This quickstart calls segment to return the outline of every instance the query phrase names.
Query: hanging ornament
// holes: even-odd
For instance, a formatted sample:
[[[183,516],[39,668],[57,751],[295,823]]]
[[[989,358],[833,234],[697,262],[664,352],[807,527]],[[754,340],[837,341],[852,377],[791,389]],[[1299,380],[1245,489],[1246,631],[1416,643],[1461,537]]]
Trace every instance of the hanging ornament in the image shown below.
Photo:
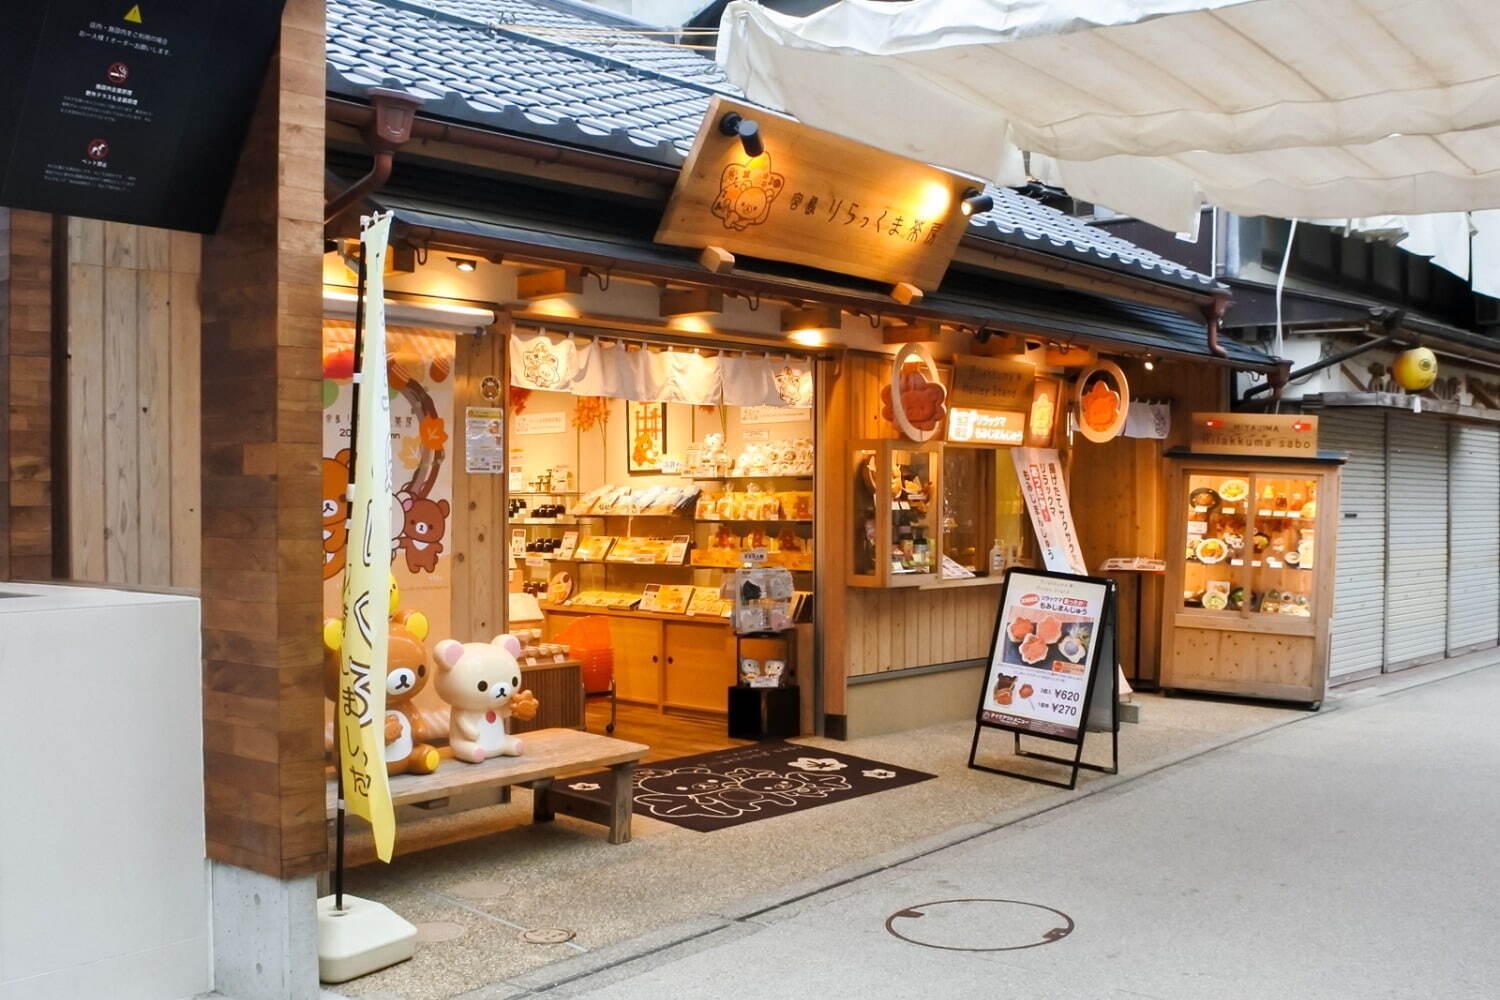
[[[1408,392],[1419,392],[1429,387],[1437,377],[1438,363],[1435,354],[1427,347],[1416,347],[1407,350],[1398,355],[1392,365],[1392,373],[1399,385]]]

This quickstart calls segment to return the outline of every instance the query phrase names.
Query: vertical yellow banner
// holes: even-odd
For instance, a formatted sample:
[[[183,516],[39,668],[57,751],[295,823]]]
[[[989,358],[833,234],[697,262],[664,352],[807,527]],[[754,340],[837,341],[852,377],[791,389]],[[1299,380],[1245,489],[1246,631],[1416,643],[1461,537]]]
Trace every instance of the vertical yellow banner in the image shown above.
[[[351,515],[343,594],[343,639],[337,719],[344,798],[348,812],[366,819],[372,826],[378,857],[387,863],[392,857],[395,827],[384,753],[384,730],[391,558],[390,423],[383,279],[391,216],[387,213],[366,220],[362,235],[366,265],[365,320],[355,399],[357,426],[354,444]]]

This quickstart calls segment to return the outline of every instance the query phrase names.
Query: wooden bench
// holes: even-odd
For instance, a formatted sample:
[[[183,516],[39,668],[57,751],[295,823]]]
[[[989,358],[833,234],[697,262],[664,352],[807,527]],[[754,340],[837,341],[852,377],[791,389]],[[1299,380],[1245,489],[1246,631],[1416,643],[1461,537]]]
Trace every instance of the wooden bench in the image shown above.
[[[487,789],[505,789],[522,784],[533,791],[533,822],[548,822],[559,812],[608,827],[610,844],[628,843],[633,805],[632,773],[635,765],[651,749],[644,745],[571,729],[548,729],[522,734],[525,752],[519,757],[493,757],[478,765],[453,761],[444,747],[443,762],[431,775],[403,774],[389,779],[393,805],[444,806],[453,795]],[[615,788],[608,804],[561,794],[552,788],[555,777],[606,768],[612,772]],[[337,812],[337,780],[330,780],[327,789],[327,810],[330,820]]]

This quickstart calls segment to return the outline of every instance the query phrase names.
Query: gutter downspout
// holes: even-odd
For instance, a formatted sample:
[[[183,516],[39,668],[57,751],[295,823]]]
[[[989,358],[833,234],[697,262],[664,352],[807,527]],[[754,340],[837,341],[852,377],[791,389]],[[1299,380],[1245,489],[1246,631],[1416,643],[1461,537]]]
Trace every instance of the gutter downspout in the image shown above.
[[[1220,324],[1230,305],[1230,295],[1223,293],[1216,293],[1210,303],[1202,309],[1207,325],[1207,347],[1213,355],[1225,359],[1229,357],[1227,349],[1219,342]]]
[[[375,157],[370,172],[325,204],[325,226],[346,210],[380,188],[388,181],[392,168],[395,151],[410,139],[416,111],[423,103],[421,99],[403,92],[381,88],[372,88],[368,93],[373,111],[361,134]]]

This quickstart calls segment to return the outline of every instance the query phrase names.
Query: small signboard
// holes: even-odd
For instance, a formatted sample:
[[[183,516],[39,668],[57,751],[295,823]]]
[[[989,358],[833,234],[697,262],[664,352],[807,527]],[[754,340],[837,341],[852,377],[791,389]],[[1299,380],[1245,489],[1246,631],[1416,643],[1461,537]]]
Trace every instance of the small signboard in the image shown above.
[[[961,207],[964,192],[976,183],[960,176],[808,126],[764,109],[716,96],[710,104],[686,164],[681,171],[655,238],[658,243],[697,248],[716,246],[737,254],[793,263],[894,284],[906,282],[928,291],[938,287],[967,226]],[[737,137],[721,132],[720,123],[731,112],[757,123],[765,151],[750,157]]]
[[[1308,458],[1318,454],[1318,416],[1302,414],[1219,413],[1193,413],[1190,424],[1190,452],[1209,454],[1271,456]]]
[[[1114,772],[1118,761],[1107,768],[1081,763],[1082,748],[1087,731],[1117,732],[1118,721],[1115,716],[1117,661],[1115,626],[1117,601],[1114,583],[1108,579],[1011,567],[1006,572],[968,766],[1043,783],[1074,787],[1079,767]],[[1016,733],[1016,753],[1022,755],[1072,766],[1072,780],[1065,784],[1036,775],[1006,770],[976,763],[980,732],[987,727]],[[1075,745],[1072,759],[1025,752],[1020,747],[1021,734]]]
[[[968,355],[960,355],[954,358],[949,399],[950,405],[990,410],[1027,411],[1031,406],[1036,376],[1036,365],[1026,361]]]
[[[0,35],[0,152],[0,205],[55,213],[207,233],[215,229],[279,30],[284,0],[42,0],[6,5]]]

